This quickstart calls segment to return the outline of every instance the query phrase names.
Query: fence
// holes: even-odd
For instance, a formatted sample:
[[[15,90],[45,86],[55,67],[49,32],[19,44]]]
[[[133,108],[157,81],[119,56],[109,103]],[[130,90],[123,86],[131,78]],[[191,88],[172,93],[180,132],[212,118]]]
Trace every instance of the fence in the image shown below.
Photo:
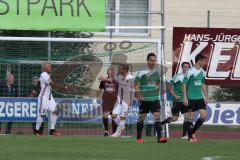
[[[148,53],[153,52],[159,55],[158,63],[164,63],[163,59],[161,42],[158,40],[136,39],[128,39],[127,41],[123,39],[91,39],[61,38],[35,38],[23,37],[19,38],[15,37],[2,37],[0,45],[2,55],[0,64],[1,72],[1,84],[6,84],[6,75],[12,74],[15,78],[14,87],[16,94],[11,96],[22,98],[16,99],[12,98],[2,99],[2,108],[4,108],[5,113],[0,121],[20,121],[22,122],[14,125],[14,132],[20,132],[30,131],[29,127],[30,125],[24,122],[34,122],[36,117],[36,98],[25,98],[32,96],[31,91],[34,86],[34,77],[39,77],[41,70],[41,63],[48,61],[50,59],[53,66],[53,70],[51,74],[52,80],[63,86],[68,85],[73,90],[66,92],[62,92],[56,89],[53,95],[58,101],[63,116],[59,120],[59,126],[64,133],[79,134],[98,134],[101,130],[101,106],[94,107],[91,100],[93,98],[92,93],[98,89],[99,82],[99,78],[106,76],[106,71],[108,67],[113,67],[117,73],[118,64],[127,63],[131,67],[130,75],[146,67],[146,57]],[[136,122],[136,109],[133,109],[134,112],[128,113],[132,115],[127,121],[129,125]],[[150,116],[147,121],[150,122],[152,121]],[[132,134],[129,129],[126,134]],[[7,95],[0,95],[6,98]],[[139,105],[135,104],[135,108]],[[64,109],[67,104],[69,106]],[[164,106],[163,111],[164,114]]]

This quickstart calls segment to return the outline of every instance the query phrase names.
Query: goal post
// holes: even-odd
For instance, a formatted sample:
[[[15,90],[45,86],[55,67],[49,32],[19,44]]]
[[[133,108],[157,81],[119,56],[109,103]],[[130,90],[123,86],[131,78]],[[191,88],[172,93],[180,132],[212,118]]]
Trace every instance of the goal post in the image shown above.
[[[16,81],[16,85],[20,87],[17,100],[13,98],[11,101],[18,101],[29,103],[36,103],[36,99],[26,100],[28,96],[28,92],[31,87],[31,79],[33,76],[40,75],[40,63],[50,60],[53,65],[52,79],[57,82],[71,87],[72,91],[63,93],[55,90],[54,94],[61,110],[61,114],[59,118],[59,126],[64,133],[83,134],[81,133],[99,134],[101,126],[101,109],[99,100],[97,106],[93,106],[91,99],[93,98],[90,92],[97,90],[100,78],[106,76],[106,69],[110,66],[117,70],[117,65],[121,63],[129,63],[132,67],[133,73],[139,71],[142,67],[146,67],[146,57],[148,53],[152,52],[157,54],[158,58],[158,66],[165,66],[165,57],[163,51],[163,45],[161,39],[149,39],[99,38],[63,38],[41,37],[0,37],[0,54],[3,55],[0,59],[0,64],[3,72],[6,76],[4,68],[8,68],[15,77]],[[165,82],[166,78],[164,73],[161,79],[161,92],[162,114],[162,119],[165,118],[166,91]],[[130,111],[127,124],[135,124],[137,119],[137,110],[138,106],[135,104]],[[15,117],[6,117],[4,121],[11,121],[18,122],[20,126],[22,122],[33,122],[34,117],[25,117],[19,119]],[[168,136],[167,126],[163,131],[164,136]],[[150,123],[152,118],[150,114],[145,123]],[[50,54],[49,52],[48,43],[51,43]],[[81,128],[76,124],[80,124],[86,127]],[[72,132],[66,130],[69,128]],[[93,131],[94,126],[96,130]]]

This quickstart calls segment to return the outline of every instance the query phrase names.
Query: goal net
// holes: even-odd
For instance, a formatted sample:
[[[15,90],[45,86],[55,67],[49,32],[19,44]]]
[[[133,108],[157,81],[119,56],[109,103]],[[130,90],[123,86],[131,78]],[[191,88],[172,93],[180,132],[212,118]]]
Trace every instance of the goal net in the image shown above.
[[[164,57],[160,40],[138,39],[105,39],[83,38],[45,38],[23,37],[0,37],[0,83],[3,87],[9,79],[9,74],[12,74],[14,78],[14,88],[13,93],[8,95],[1,91],[0,100],[1,113],[0,120],[2,122],[2,133],[7,132],[25,134],[33,132],[37,115],[37,98],[39,90],[35,85],[38,78],[41,73],[41,64],[48,61],[52,63],[53,69],[51,76],[52,80],[57,83],[59,87],[53,90],[53,96],[57,103],[57,107],[60,114],[58,120],[56,128],[63,134],[70,135],[103,135],[101,95],[97,101],[97,104],[93,104],[93,100],[95,93],[99,87],[100,80],[107,76],[107,68],[112,67],[117,75],[119,64],[126,63],[131,67],[129,73],[133,75],[137,72],[146,67],[146,59],[148,53],[155,53],[158,57],[158,62],[157,66],[161,70],[163,66],[159,64],[164,64]],[[127,116],[125,135],[131,136],[136,134],[135,127],[138,117],[138,110],[139,102],[135,99]],[[161,86],[162,118],[165,118],[165,78],[163,73],[161,79]],[[150,135],[154,135],[154,130],[152,126],[153,119],[150,113],[145,120],[146,128],[146,134]],[[48,126],[46,117],[43,132],[47,134]],[[68,92],[61,88],[68,85]],[[33,90],[38,92],[32,95]],[[167,134],[164,130],[163,135]],[[9,122],[13,122],[11,123],[9,129]],[[111,123],[109,118],[109,125]]]

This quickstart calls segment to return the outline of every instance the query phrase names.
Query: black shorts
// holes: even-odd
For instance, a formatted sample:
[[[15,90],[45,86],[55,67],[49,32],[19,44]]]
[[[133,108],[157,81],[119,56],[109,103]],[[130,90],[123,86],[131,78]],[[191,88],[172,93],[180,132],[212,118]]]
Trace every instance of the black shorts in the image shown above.
[[[140,101],[139,112],[141,114],[152,112],[150,113],[159,112],[160,112],[161,107],[160,102],[159,100],[155,101]]]
[[[183,102],[173,102],[172,113],[174,115],[176,115],[180,113],[181,112],[183,114],[187,112],[188,112],[188,107],[183,104]]]
[[[194,112],[199,110],[202,109],[206,110],[206,105],[203,99],[199,99],[201,100],[189,100],[189,105],[188,103],[189,107],[189,111],[191,112]]]

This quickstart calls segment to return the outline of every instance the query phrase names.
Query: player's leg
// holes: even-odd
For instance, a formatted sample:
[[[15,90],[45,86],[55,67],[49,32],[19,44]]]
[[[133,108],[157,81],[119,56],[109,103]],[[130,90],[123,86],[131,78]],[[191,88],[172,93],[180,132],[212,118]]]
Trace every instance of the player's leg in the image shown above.
[[[61,134],[57,132],[55,128],[58,116],[58,112],[56,107],[56,103],[54,99],[52,97],[48,105],[48,109],[49,109],[51,115],[50,120],[50,128],[49,135],[59,136]]]
[[[50,121],[50,130],[55,130],[55,126],[57,121],[57,114],[58,113],[54,112],[49,113],[51,114]]]
[[[43,135],[44,129],[44,121],[41,125],[39,132],[40,132],[40,135]]]
[[[186,139],[189,137],[187,136],[188,130],[188,118],[189,120],[188,115],[189,114],[185,113],[182,115],[184,116],[184,120],[182,128],[183,128],[182,139]]]
[[[113,119],[112,120],[112,133],[115,133],[117,128],[117,125]],[[112,111],[110,114],[112,115]]]
[[[193,122],[195,114],[195,112],[191,111],[189,111],[188,114],[187,127],[186,125],[188,134],[188,139],[189,141],[193,141],[194,143],[195,139],[194,141],[192,132],[193,128]]]
[[[36,127],[37,123],[35,122],[32,123],[33,134],[37,133],[35,132],[37,131],[38,134],[43,135],[44,129],[44,125],[43,120],[45,116],[45,115],[39,118],[41,118],[39,121],[39,123],[41,123],[39,130],[37,130],[36,131]]]
[[[108,120],[109,112],[105,111],[103,111],[103,118],[104,132],[104,136],[108,136],[109,135],[108,126]]]
[[[161,123],[161,125],[169,124],[169,123],[177,121],[179,117],[179,114],[172,114],[172,116],[167,118],[159,123]]]
[[[154,121],[154,127],[156,131],[157,135],[157,142],[162,143],[166,143],[167,141],[167,139],[163,137],[162,137],[161,133],[162,135],[162,126],[160,122],[160,112],[155,112],[153,113]]]
[[[103,114],[102,112],[102,118],[104,129],[104,136],[108,136],[109,135],[108,126],[108,119],[109,113],[108,108],[109,108],[107,103],[103,102],[102,105],[102,110]]]
[[[200,116],[198,120],[197,120],[193,128],[192,129],[192,138],[194,142],[197,142],[198,141],[196,135],[195,134],[197,130],[201,127],[205,120],[206,114],[206,110],[201,109],[199,110]]]
[[[38,98],[38,116],[36,121],[35,130],[35,134],[38,136],[40,136],[40,128],[42,124],[44,118],[46,114],[46,111],[45,107],[46,109],[46,104],[44,100],[42,99],[44,98]]]
[[[182,139],[187,139],[188,138],[187,133],[188,127],[187,129],[188,121],[188,116],[187,111],[188,113],[188,107],[186,106],[182,103],[181,104],[181,108],[180,106],[181,114],[183,114],[184,119],[182,127],[183,130],[182,135]]]
[[[124,117],[120,116],[120,122],[118,126],[122,131],[125,127],[125,125],[126,117]]]
[[[205,100],[195,100],[195,104],[194,107],[195,105],[194,111],[197,111],[198,110],[200,114],[200,117],[192,128],[191,133],[193,142],[197,142],[197,139],[195,134],[197,130],[201,127],[205,120],[207,112],[206,114],[206,105],[204,101]]]
[[[50,128],[49,135],[59,136],[61,134],[57,132],[55,128],[58,116],[58,112],[56,111],[50,111],[51,116],[50,119]]]
[[[199,110],[200,116],[198,120],[197,120],[193,128],[192,133],[193,134],[195,134],[198,129],[202,126],[205,120],[206,116],[206,114],[207,114],[205,109],[201,109]]]
[[[120,104],[116,104],[112,112],[112,116],[111,114],[112,118],[113,122],[114,121],[116,125],[118,125],[120,121],[120,115],[119,117],[120,110],[120,106],[121,108]]]
[[[111,136],[116,137],[122,136],[121,135],[125,128],[125,121],[128,114],[128,110],[129,108],[128,104],[127,104],[123,102],[120,106],[119,111],[120,121],[117,127],[117,128],[116,132]]]
[[[192,138],[193,123],[193,119],[194,119],[195,112],[189,111],[187,114],[188,119],[186,120],[187,122],[185,123],[187,123],[186,127],[187,127],[188,136],[188,140],[191,140]]]
[[[125,121],[126,117],[121,117],[120,115],[120,121],[117,127],[116,132],[111,136],[113,137],[117,137],[121,136],[121,135],[125,128]]]
[[[197,108],[196,104],[197,105],[195,100],[189,100],[188,105],[189,105],[188,108],[186,123],[186,126],[188,134],[188,140],[191,142],[195,142],[195,139],[193,139],[193,135],[192,133],[193,127],[193,123],[196,110],[197,112]]]
[[[43,121],[44,117],[44,115],[39,114],[37,118],[35,129],[35,134],[38,136],[42,135],[40,133],[40,127]]]
[[[172,112],[172,116],[167,118],[161,122],[161,125],[165,125],[165,124],[177,121],[179,119],[180,107],[179,103],[175,102],[173,103],[173,107],[171,111]]]
[[[166,143],[167,141],[167,139],[162,137],[162,126],[160,120],[160,108],[161,110],[160,102],[158,101],[154,101],[149,103],[150,110],[153,115],[154,121],[154,127],[156,131],[157,135],[157,141],[161,143]]]
[[[147,113],[139,113],[137,123],[137,142],[141,143],[142,141],[143,143],[142,136],[142,131],[144,127],[144,122],[147,115]]]
[[[110,114],[112,116],[113,111],[116,101],[117,100],[111,100],[109,104],[108,103],[108,107],[106,111],[108,112],[108,118]],[[111,127],[112,129],[112,133],[115,133],[117,128],[117,125],[113,119],[112,117]],[[114,97],[113,99],[115,99]]]
[[[149,112],[149,109],[147,105],[147,102],[141,101],[140,102],[139,111],[137,123],[137,141],[138,143],[142,143],[143,142],[142,137],[142,132],[144,125],[144,121],[146,117],[148,112]]]
[[[113,118],[112,119],[112,124],[111,122],[112,127],[111,125],[112,129],[112,133],[115,133],[117,128],[117,124],[115,122]],[[115,102],[111,104],[109,110],[109,114],[112,115],[113,113],[113,111],[115,104],[116,101],[113,101]]]

